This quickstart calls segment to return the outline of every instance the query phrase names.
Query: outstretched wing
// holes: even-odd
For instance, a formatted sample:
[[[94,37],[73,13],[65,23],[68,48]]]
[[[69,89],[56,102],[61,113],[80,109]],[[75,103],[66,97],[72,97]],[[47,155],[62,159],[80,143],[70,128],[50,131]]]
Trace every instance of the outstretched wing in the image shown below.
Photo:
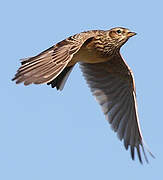
[[[134,151],[136,148],[140,162],[142,163],[141,153],[140,148],[141,146],[146,160],[148,162],[144,149],[143,144],[143,140],[139,124],[138,116],[137,111],[136,97],[134,81],[133,76],[131,71],[125,62],[119,54],[107,62],[94,64],[81,63],[80,66],[87,82],[90,87],[93,94],[98,102],[101,106],[103,111],[113,130],[117,133],[120,140],[124,139],[124,145],[127,150],[130,145],[131,156],[134,161]]]
[[[60,42],[48,49],[44,51],[36,56],[28,58],[22,60],[21,65],[17,72],[12,80],[16,80],[16,84],[23,82],[24,82],[24,85],[28,85],[33,83],[36,84],[46,83],[49,82],[54,79],[59,75],[72,59],[73,55],[78,52],[78,51],[85,41],[94,36],[98,32],[96,31],[88,31],[86,32],[80,33],[70,37]]]

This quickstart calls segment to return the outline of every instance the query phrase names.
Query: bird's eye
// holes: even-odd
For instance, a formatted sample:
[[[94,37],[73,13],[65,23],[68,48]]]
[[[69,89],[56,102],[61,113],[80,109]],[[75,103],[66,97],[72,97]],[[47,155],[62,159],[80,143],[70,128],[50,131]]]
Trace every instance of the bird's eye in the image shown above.
[[[119,30],[116,31],[119,35],[121,32],[120,28]]]

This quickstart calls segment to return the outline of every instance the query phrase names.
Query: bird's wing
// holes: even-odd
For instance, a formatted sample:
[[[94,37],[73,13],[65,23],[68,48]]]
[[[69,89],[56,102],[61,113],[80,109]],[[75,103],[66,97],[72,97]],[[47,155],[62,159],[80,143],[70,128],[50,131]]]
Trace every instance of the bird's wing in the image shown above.
[[[93,37],[99,32],[97,31],[86,31],[88,32],[83,32],[70,37],[60,42],[46,50],[36,56],[28,58],[22,60],[21,65],[21,66],[17,71],[14,78],[11,80],[16,80],[16,84],[23,82],[24,82],[24,85],[28,85],[33,83],[36,84],[46,83],[50,81],[59,75],[68,64],[71,60],[74,54],[78,52],[78,51],[85,41],[92,37]]]
[[[136,97],[134,81],[132,72],[126,63],[122,58],[120,54],[118,54],[110,60],[106,62],[94,64],[80,63],[81,68],[84,76],[87,82],[90,87],[93,94],[98,102],[101,106],[106,118],[111,125],[112,129],[117,133],[120,140],[124,139],[124,145],[127,150],[130,145],[131,156],[134,161],[134,151],[136,148],[140,162],[142,163],[141,153],[140,148],[141,147],[146,160],[148,162],[144,149],[142,136],[139,124],[139,121],[137,111]]]

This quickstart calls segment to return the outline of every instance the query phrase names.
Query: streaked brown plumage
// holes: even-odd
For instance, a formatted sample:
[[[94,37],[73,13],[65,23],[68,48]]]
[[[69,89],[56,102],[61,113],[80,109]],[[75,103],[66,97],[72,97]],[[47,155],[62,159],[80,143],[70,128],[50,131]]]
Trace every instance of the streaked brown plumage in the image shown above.
[[[69,75],[75,64],[79,62],[81,69],[88,84],[93,94],[96,98],[113,130],[117,133],[120,140],[124,139],[124,145],[127,150],[130,145],[131,156],[134,161],[134,150],[137,150],[139,160],[142,164],[141,152],[140,149],[142,149],[145,159],[148,162],[144,149],[144,145],[138,119],[136,99],[135,85],[132,72],[131,70],[123,59],[120,54],[120,48],[128,39],[137,33],[131,32],[125,28],[114,28],[107,31],[99,30],[94,30],[80,33],[70,37],[60,42],[36,56],[25,59],[22,60],[21,65],[13,79],[18,84],[23,82],[25,85],[46,83],[54,88],[55,87],[60,90],[62,90]]]

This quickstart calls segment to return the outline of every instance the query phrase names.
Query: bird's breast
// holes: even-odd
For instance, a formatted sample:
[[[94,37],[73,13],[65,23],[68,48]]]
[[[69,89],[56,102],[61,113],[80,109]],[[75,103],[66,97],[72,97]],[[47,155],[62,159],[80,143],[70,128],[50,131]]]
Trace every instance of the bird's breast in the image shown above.
[[[96,45],[94,42],[90,42],[89,44],[82,46],[78,52],[73,56],[72,61],[73,62],[79,62],[92,63],[96,63],[105,62],[109,60],[112,56],[108,55],[104,52],[104,45],[101,44],[96,42]]]

